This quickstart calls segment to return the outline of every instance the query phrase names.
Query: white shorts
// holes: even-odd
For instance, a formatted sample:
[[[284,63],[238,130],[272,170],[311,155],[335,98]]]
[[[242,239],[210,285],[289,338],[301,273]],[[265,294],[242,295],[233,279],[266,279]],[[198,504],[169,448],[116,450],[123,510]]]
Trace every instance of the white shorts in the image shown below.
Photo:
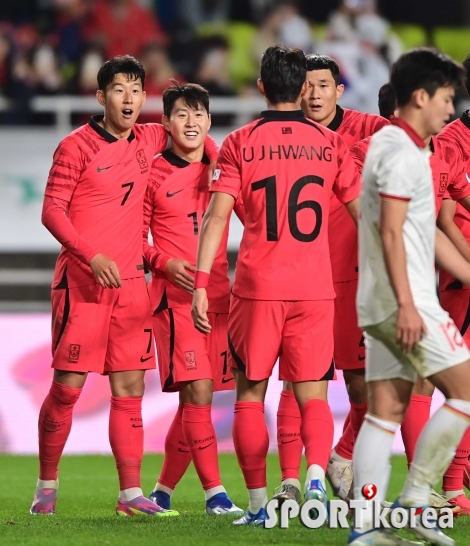
[[[424,378],[464,362],[470,358],[470,353],[459,331],[447,312],[437,305],[417,309],[426,326],[427,333],[413,352],[405,354],[396,342],[395,326],[396,322],[396,312],[380,324],[365,327],[366,361],[366,382],[399,378],[412,382],[416,380],[416,373]]]

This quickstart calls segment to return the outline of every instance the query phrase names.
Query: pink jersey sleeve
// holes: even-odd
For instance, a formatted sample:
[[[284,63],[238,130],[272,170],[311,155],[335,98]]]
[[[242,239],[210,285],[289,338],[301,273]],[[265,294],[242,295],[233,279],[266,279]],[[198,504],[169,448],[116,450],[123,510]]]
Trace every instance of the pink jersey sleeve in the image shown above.
[[[150,269],[164,272],[166,264],[171,257],[161,252],[154,246],[150,245],[148,238],[150,225],[153,212],[153,190],[149,185],[147,188],[144,203],[143,232],[143,249],[145,261]]]
[[[67,138],[60,143],[55,152],[53,158],[53,163],[50,170],[45,191],[45,195],[51,197],[56,197],[65,201],[69,202],[75,190],[80,179],[81,175],[85,168],[85,159],[76,144],[71,139]]]
[[[449,166],[449,181],[447,187],[447,192],[453,200],[457,201],[470,195],[470,180],[467,173],[466,165],[454,149],[449,147],[445,147],[441,144],[444,147],[443,154],[446,161]]]
[[[341,137],[337,136],[337,147],[338,171],[333,188],[334,193],[343,204],[354,200],[359,197],[361,188],[361,178],[353,159],[346,145]]]
[[[167,149],[169,140],[169,134],[161,124],[155,123],[151,123],[140,126],[145,128],[145,132],[149,135],[156,153],[161,153]]]
[[[236,150],[232,137],[232,133],[223,141],[216,168],[213,175],[213,181],[209,189],[210,192],[221,192],[229,194],[236,200],[240,194],[241,184],[241,175],[235,150]]]
[[[216,141],[209,135],[207,135],[205,141],[205,152],[211,163],[217,161],[219,152],[219,147]]]

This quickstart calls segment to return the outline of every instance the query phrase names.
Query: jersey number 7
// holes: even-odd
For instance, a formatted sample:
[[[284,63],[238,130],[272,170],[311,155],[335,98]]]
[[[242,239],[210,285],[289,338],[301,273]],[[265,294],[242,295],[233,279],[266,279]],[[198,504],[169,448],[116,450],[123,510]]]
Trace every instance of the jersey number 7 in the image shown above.
[[[320,203],[314,200],[298,201],[301,190],[308,184],[317,184],[323,187],[325,181],[320,177],[312,175],[308,175],[300,178],[294,183],[290,191],[288,199],[288,222],[290,232],[295,239],[302,242],[313,242],[319,235],[322,223],[322,209]],[[268,241],[278,241],[278,214],[277,205],[276,176],[271,176],[251,184],[252,191],[256,191],[265,188],[266,192],[266,215],[267,237]],[[306,208],[311,209],[315,212],[316,218],[314,227],[312,231],[307,233],[301,232],[297,224],[297,212]]]

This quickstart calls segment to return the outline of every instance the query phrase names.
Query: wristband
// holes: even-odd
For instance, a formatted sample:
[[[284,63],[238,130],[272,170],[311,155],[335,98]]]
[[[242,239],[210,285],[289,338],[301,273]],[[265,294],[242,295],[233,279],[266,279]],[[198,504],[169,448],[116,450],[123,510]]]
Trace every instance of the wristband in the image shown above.
[[[194,289],[203,288],[207,288],[207,287],[209,283],[210,273],[209,273],[202,271],[198,270],[195,272],[194,285]]]

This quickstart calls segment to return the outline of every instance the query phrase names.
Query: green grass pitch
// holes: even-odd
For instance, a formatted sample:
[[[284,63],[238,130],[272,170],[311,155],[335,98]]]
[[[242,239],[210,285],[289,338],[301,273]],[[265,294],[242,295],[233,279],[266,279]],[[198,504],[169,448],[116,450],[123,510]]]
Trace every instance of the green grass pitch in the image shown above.
[[[213,545],[217,546],[266,545],[346,545],[348,531],[327,529],[311,530],[292,520],[289,529],[238,528],[231,525],[231,518],[206,516],[204,512],[204,497],[192,464],[173,496],[173,507],[182,513],[179,518],[117,517],[114,512],[117,498],[117,478],[113,459],[108,456],[65,456],[61,463],[61,481],[56,516],[31,516],[29,512],[37,476],[37,462],[35,457],[0,455],[0,545],[17,546],[105,546],[109,545],[150,546],[190,546]],[[234,455],[220,455],[220,463],[223,482],[235,504],[246,509],[247,499],[243,479]],[[161,455],[146,455],[143,466],[143,487],[146,494],[152,489],[162,462]],[[393,499],[399,492],[406,476],[406,462],[404,457],[394,457],[389,499]],[[455,519],[454,529],[447,532],[461,545],[470,544],[470,516]],[[270,491],[279,484],[280,476],[276,455],[270,455],[268,462],[268,486]]]

